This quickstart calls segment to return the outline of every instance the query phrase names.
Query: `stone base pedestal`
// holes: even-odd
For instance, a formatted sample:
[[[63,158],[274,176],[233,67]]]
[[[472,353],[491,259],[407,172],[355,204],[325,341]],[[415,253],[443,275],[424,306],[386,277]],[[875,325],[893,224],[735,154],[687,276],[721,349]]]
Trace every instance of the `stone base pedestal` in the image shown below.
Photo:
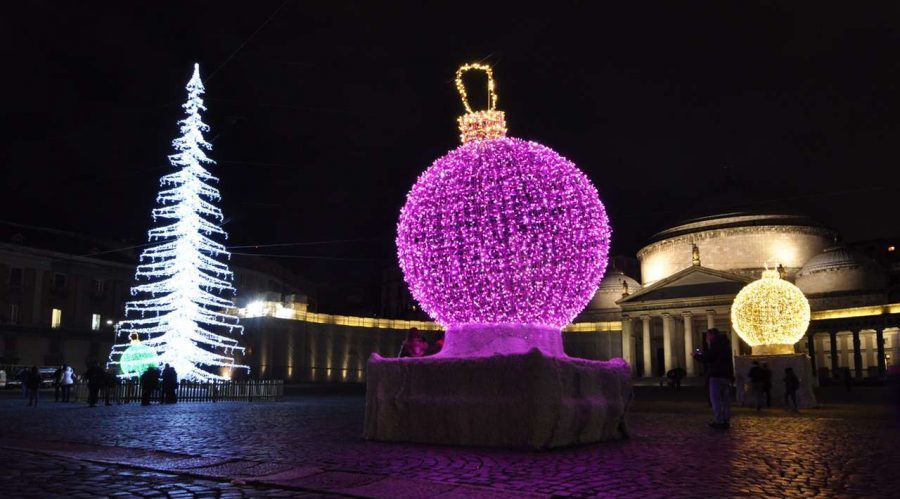
[[[383,358],[374,353],[367,364],[367,399],[364,435],[366,439],[458,445],[543,449],[600,441],[625,436],[627,431],[624,418],[632,397],[630,366],[623,360],[616,359],[606,362],[551,356],[535,349],[526,353],[474,358],[427,357],[423,358]]]
[[[761,364],[766,362],[772,373],[771,403],[773,408],[785,408],[785,389],[783,380],[786,368],[791,367],[800,380],[800,387],[797,393],[797,400],[799,408],[807,408],[816,407],[817,403],[813,389],[816,385],[816,380],[812,372],[811,360],[807,354],[783,354],[779,355],[761,355],[735,356],[735,372],[737,400],[740,405],[755,407],[756,402],[748,376],[753,361],[757,361]]]

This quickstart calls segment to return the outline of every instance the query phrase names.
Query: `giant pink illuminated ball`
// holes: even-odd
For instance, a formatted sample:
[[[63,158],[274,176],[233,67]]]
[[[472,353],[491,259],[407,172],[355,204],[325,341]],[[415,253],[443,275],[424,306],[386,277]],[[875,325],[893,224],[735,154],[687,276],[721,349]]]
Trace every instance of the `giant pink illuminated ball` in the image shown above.
[[[593,184],[573,163],[543,145],[513,137],[465,143],[438,160],[421,175],[409,193],[400,216],[396,241],[400,264],[413,296],[430,316],[449,329],[470,324],[534,325],[558,329],[570,322],[589,302],[605,271],[611,232],[606,213]]]

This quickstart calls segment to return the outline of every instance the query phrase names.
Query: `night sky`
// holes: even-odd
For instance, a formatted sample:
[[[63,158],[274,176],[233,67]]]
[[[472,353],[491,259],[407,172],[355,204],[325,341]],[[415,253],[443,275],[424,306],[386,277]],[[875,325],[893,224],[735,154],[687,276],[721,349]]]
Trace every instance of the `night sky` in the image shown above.
[[[577,163],[596,183],[614,226],[613,253],[633,255],[653,233],[686,218],[729,211],[791,210],[810,215],[838,230],[849,241],[900,235],[896,205],[900,160],[900,6],[894,2],[862,6],[845,2],[663,2],[583,2],[531,9],[438,1],[401,8],[395,2],[280,1],[266,2],[108,2],[17,2],[5,5],[0,19],[0,50],[3,54],[0,219],[143,243],[160,176],[164,174],[193,61],[199,62],[207,87],[207,116],[230,238],[234,245],[332,241],[327,244],[265,248],[248,251],[292,256],[278,259],[329,289],[361,288],[375,301],[380,269],[395,264],[393,232],[404,196],[420,171],[458,143],[455,119],[463,111],[452,80],[458,65],[479,60],[494,65],[500,108],[506,112],[511,135],[541,141]],[[473,100],[483,101],[483,91],[472,85]]]

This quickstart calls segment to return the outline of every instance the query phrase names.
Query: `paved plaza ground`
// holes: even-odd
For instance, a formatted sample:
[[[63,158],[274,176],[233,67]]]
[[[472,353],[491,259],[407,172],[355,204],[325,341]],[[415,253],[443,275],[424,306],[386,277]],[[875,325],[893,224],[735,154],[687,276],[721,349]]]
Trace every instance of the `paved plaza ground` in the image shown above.
[[[632,439],[546,452],[462,448],[368,442],[361,439],[364,397],[353,393],[335,394],[304,392],[277,402],[194,404],[142,407],[136,404],[91,408],[83,404],[55,404],[45,396],[38,408],[28,408],[10,392],[0,398],[0,496],[5,497],[155,497],[314,497],[343,495],[365,497],[538,497],[561,496],[635,497],[898,497],[900,476],[895,467],[900,458],[900,425],[888,406],[869,401],[880,396],[873,391],[846,402],[836,402],[796,416],[775,408],[761,413],[739,409],[729,433],[706,427],[709,415],[698,389],[674,393],[641,387],[630,421]]]

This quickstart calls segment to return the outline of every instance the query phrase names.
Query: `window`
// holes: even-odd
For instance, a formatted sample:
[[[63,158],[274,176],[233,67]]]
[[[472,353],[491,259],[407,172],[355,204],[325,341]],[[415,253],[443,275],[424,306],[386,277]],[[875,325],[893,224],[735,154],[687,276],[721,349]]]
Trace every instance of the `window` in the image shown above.
[[[92,282],[92,290],[95,295],[101,295],[104,293],[105,285],[105,281],[101,279],[92,279],[91,284]]]
[[[61,317],[62,313],[61,309],[53,308],[51,315],[51,328],[60,328],[61,322]]]
[[[66,275],[59,273],[55,273],[53,278],[52,285],[55,288],[64,288],[66,285]]]
[[[92,314],[91,325],[91,329],[95,331],[99,330],[100,328],[101,320],[101,316],[102,315],[94,313],[96,314]]]
[[[18,320],[19,306],[18,304],[9,304],[9,324],[18,324]]]
[[[22,281],[23,271],[21,268],[9,268],[9,277],[8,281],[10,285],[21,285]]]

